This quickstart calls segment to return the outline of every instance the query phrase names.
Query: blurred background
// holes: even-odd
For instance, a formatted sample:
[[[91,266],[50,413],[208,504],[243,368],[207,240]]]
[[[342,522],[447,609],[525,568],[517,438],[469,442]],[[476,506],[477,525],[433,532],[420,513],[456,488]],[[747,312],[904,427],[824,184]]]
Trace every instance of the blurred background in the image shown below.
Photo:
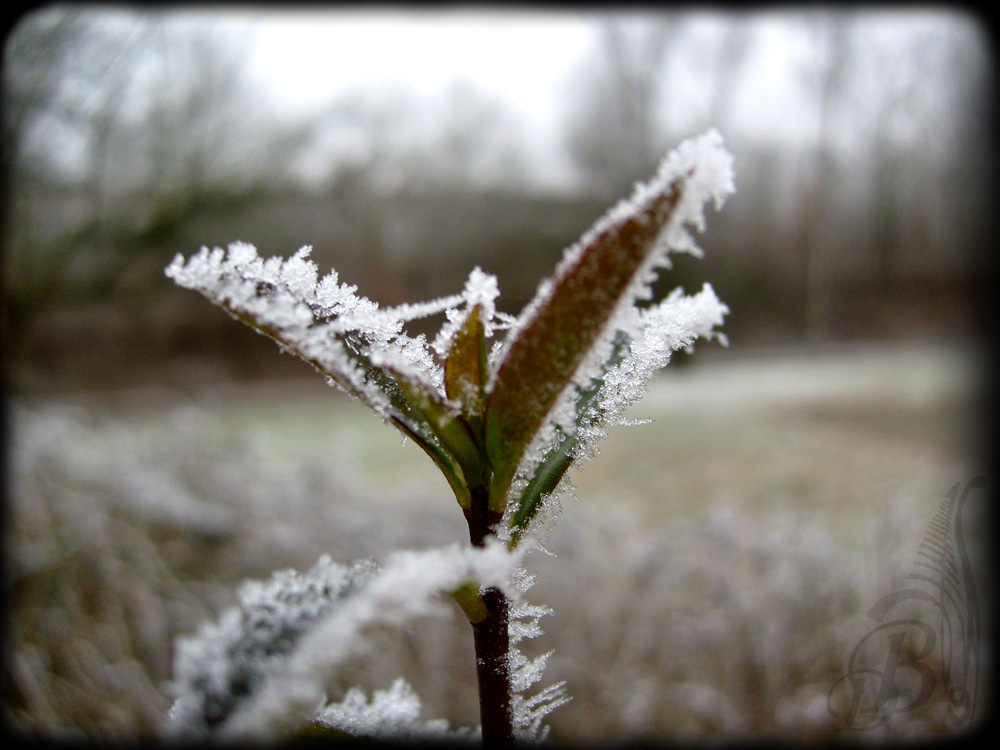
[[[552,715],[553,740],[840,736],[824,700],[864,627],[864,611],[908,574],[922,535],[949,488],[983,470],[988,271],[992,221],[992,48],[977,18],[944,9],[707,11],[353,10],[135,9],[56,4],[21,17],[6,35],[3,62],[2,367],[9,418],[5,718],[19,730],[45,736],[126,738],[156,733],[168,709],[171,642],[233,601],[236,582],[284,566],[309,567],[321,551],[342,558],[464,538],[462,517],[419,453],[277,348],[162,274],[174,255],[244,239],[268,257],[311,245],[316,263],[385,305],[456,292],[475,264],[500,278],[500,308],[516,314],[570,243],[681,140],[717,126],[735,157],[737,191],[718,215],[709,208],[704,260],[679,256],[657,292],[710,282],[732,311],[724,329],[731,343],[678,356],[638,412],[655,423],[616,432],[569,499],[529,598],[554,607],[542,649],[556,648],[548,676],[567,680],[575,701]],[[349,676],[379,689],[404,672],[423,696],[429,715],[473,725],[471,640],[459,619],[401,635],[399,650]],[[877,730],[918,736],[953,731],[941,699]]]

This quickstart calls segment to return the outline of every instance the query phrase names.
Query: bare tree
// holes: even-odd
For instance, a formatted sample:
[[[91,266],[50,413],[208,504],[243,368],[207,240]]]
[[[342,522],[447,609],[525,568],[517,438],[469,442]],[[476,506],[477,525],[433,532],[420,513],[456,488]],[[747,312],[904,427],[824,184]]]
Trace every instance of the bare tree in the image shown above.
[[[116,341],[136,341],[142,325],[158,325],[151,296],[163,288],[162,265],[175,249],[171,244],[195,212],[214,212],[290,185],[301,153],[313,141],[315,122],[279,122],[271,105],[246,76],[247,37],[225,35],[208,13],[54,6],[23,18],[6,47],[4,86],[6,192],[2,271],[2,329],[5,365],[13,376],[14,363],[55,351],[80,338],[65,327],[85,325],[82,308],[101,319],[100,329]]]
[[[822,233],[832,203],[835,161],[831,132],[834,127],[834,111],[843,100],[847,83],[848,62],[851,54],[850,19],[838,10],[807,17],[804,21],[806,32],[812,37],[813,69],[806,74],[810,79],[808,87],[815,95],[812,104],[817,123],[814,162],[806,167],[809,177],[806,184],[804,256],[806,307],[806,333],[809,338],[822,338],[827,329],[831,300],[830,277],[830,254]]]
[[[875,30],[865,36],[866,68],[876,72],[883,83],[879,95],[866,103],[870,114],[867,161],[873,173],[872,231],[877,281],[887,287],[919,271],[919,265],[926,265],[923,274],[967,249],[967,229],[982,221],[975,216],[982,211],[983,165],[990,163],[986,150],[991,140],[982,111],[978,111],[987,66],[981,41],[970,26],[962,23],[944,24],[929,18],[915,28],[911,44],[920,54],[898,54],[898,44],[885,44]],[[931,254],[940,262],[931,262]]]
[[[438,94],[418,93],[408,88],[391,84],[377,90],[366,88],[355,89],[332,102],[325,116],[327,131],[341,133],[343,142],[350,146],[330,158],[329,167],[334,172],[344,172],[346,176],[363,171],[370,187],[395,191],[501,188],[524,186],[527,172],[523,147],[523,126],[505,102],[478,88],[470,80],[458,78]]]
[[[664,136],[659,121],[659,106],[662,100],[662,77],[666,53],[681,27],[671,16],[615,16],[599,20],[597,30],[598,54],[586,60],[574,79],[574,89],[566,126],[567,148],[589,186],[600,192],[617,193],[654,167],[662,155]]]
[[[729,129],[727,126],[731,120],[735,95],[741,80],[741,74],[755,40],[744,15],[733,15],[722,20],[722,31],[713,62],[713,79],[710,91],[711,95],[708,119],[708,126],[721,128],[725,134]]]
[[[99,226],[102,216],[102,190],[94,178],[92,154],[105,151],[118,101],[127,82],[129,66],[124,63],[142,47],[143,33],[137,25],[124,32],[97,24],[86,10],[70,7],[49,8],[23,18],[8,40],[4,62],[4,136],[3,255],[4,335],[34,307],[64,292],[79,264],[72,237],[82,226]],[[78,197],[74,200],[66,199],[70,190]]]
[[[810,13],[804,20],[814,49],[813,66],[804,79],[817,122],[813,160],[803,163],[804,227],[804,257],[807,303],[807,332],[811,338],[822,338],[832,332],[837,285],[851,284],[869,296],[878,291],[891,306],[898,285],[954,267],[967,233],[963,225],[980,221],[965,210],[977,197],[965,185],[981,185],[984,160],[970,170],[963,170],[966,184],[953,184],[948,176],[956,173],[964,148],[962,129],[974,120],[976,82],[984,66],[981,59],[973,62],[979,45],[967,26],[946,15],[908,15],[903,26],[892,17],[871,12]],[[974,147],[986,146],[987,139],[980,137]]]
[[[124,258],[121,253],[150,246],[156,237],[169,234],[193,206],[209,201],[228,200],[292,181],[291,165],[313,136],[313,124],[277,122],[264,96],[246,78],[247,38],[228,38],[206,17],[174,16],[168,13],[55,7],[24,18],[8,45],[5,73],[5,134],[11,179],[18,184],[9,207],[16,217],[16,231],[6,235],[6,291],[38,299],[38,293],[69,294],[74,281],[66,275],[69,266],[88,269],[88,279],[108,278],[108,270]]]

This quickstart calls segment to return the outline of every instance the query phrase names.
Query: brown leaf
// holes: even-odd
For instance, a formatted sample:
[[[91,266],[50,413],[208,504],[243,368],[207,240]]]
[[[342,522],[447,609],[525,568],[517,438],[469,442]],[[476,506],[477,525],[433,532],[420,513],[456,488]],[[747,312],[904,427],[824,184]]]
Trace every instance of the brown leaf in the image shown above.
[[[644,196],[641,203],[621,215],[609,214],[584,236],[585,245],[567,267],[560,270],[547,296],[543,299],[528,322],[509,345],[487,403],[486,418],[487,448],[494,473],[490,502],[491,508],[502,509],[513,475],[531,439],[542,425],[561,392],[568,386],[581,362],[598,341],[617,306],[645,266],[659,236],[680,200],[686,177],[681,177]]]
[[[456,333],[444,364],[444,379],[446,395],[449,399],[460,404],[463,415],[467,417],[481,417],[484,407],[484,389],[486,377],[486,351],[485,332],[481,316],[482,310],[481,305],[475,305],[470,311],[465,321]]]

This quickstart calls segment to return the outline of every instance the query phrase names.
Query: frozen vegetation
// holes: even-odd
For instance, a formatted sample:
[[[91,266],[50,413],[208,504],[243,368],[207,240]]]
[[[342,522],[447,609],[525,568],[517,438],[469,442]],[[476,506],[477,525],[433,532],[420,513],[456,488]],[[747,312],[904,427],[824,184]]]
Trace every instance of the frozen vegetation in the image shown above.
[[[699,365],[654,379],[641,411],[653,423],[618,431],[576,480],[578,491],[548,538],[554,557],[533,555],[533,598],[550,605],[538,651],[554,650],[546,670],[549,680],[566,681],[574,700],[549,716],[551,742],[738,739],[769,736],[829,739],[841,736],[825,707],[826,694],[866,627],[864,611],[909,574],[918,542],[947,487],[970,470],[969,363],[961,350],[929,348]],[[47,736],[127,740],[158,734],[172,701],[173,640],[191,635],[235,605],[242,580],[268,580],[276,569],[310,570],[324,553],[335,560],[388,559],[394,550],[447,546],[464,528],[441,498],[448,485],[423,463],[423,455],[327,392],[298,387],[208,390],[177,403],[140,394],[115,405],[15,404],[11,414],[10,513],[6,542],[10,591],[8,717],[16,728]],[[469,663],[466,620],[456,608],[446,616],[431,614],[377,642],[380,648],[344,667],[330,686],[330,720],[344,702],[360,722],[392,694],[396,724],[414,733],[476,724],[475,672]],[[950,729],[938,700],[880,736],[938,737]],[[772,372],[783,372],[800,396],[783,405],[772,388]],[[861,373],[846,396],[838,373],[844,370]],[[738,404],[727,389],[705,390],[704,382],[739,386]],[[602,510],[613,497],[615,514]]]
[[[334,438],[317,454],[293,451],[282,457],[235,429],[218,444],[203,412],[169,414],[181,444],[175,457],[167,435],[142,434],[60,410],[17,413],[16,492],[33,500],[16,506],[13,557],[21,626],[13,665],[26,701],[34,700],[32,679],[54,655],[32,645],[31,617],[48,628],[73,607],[94,623],[91,638],[126,645],[120,660],[142,673],[135,645],[156,638],[155,708],[172,696],[167,733],[187,739],[258,739],[291,735],[479,739],[489,744],[545,739],[552,709],[573,710],[566,689],[586,707],[602,702],[638,736],[771,735],[792,729],[822,737],[837,729],[826,696],[836,682],[865,598],[877,598],[861,561],[815,515],[818,497],[795,487],[795,474],[776,474],[799,505],[755,517],[725,495],[743,492],[739,477],[727,477],[718,496],[662,490],[666,515],[650,527],[644,517],[654,506],[630,501],[622,467],[604,494],[556,526],[573,473],[584,477],[612,431],[643,429],[631,411],[674,352],[717,337],[728,311],[709,285],[691,296],[680,289],[653,303],[651,286],[675,252],[701,254],[690,231],[704,229],[704,204],[719,206],[733,189],[732,160],[713,131],[672,151],[657,173],[583,233],[518,317],[496,311],[497,279],[475,268],[461,293],[429,302],[382,309],[331,273],[321,278],[305,247],[290,258],[264,258],[243,241],[173,260],[166,273],[301,358],[424,451],[455,496],[459,525],[435,521],[448,504],[421,499],[414,471],[401,498],[388,499],[364,486]],[[881,732],[934,732],[946,723],[938,704],[922,705],[878,728]],[[912,531],[888,524],[877,546],[876,569],[895,580],[898,537],[912,543]],[[468,638],[453,627],[459,611],[472,626],[475,655],[465,672],[479,688],[469,691],[447,648]],[[554,622],[567,609],[551,650],[531,658],[520,651],[522,641],[542,637],[541,618]],[[537,585],[523,558],[540,548],[557,554],[545,567],[549,589]],[[557,682],[537,690],[544,668],[560,664],[561,638],[577,645]],[[440,333],[432,340],[406,333],[409,321],[433,315],[444,317]],[[76,650],[65,644],[70,681],[89,674]],[[479,724],[454,697],[479,693]],[[611,664],[616,677],[591,694],[589,681]],[[202,580],[207,568],[231,572],[235,580]],[[164,581],[166,598],[143,587],[148,578]],[[234,600],[211,586],[241,582]],[[214,610],[195,627],[190,617],[200,607]],[[542,597],[553,609],[528,602],[527,590]],[[410,547],[381,545],[410,535]],[[64,535],[56,546],[45,542],[53,529]],[[393,459],[382,455],[374,468],[387,470]],[[74,577],[59,577],[69,555]],[[770,502],[760,495],[739,498],[743,503]],[[410,644],[419,668],[402,657]],[[248,581],[246,554],[257,567]],[[646,445],[645,457],[666,455]]]

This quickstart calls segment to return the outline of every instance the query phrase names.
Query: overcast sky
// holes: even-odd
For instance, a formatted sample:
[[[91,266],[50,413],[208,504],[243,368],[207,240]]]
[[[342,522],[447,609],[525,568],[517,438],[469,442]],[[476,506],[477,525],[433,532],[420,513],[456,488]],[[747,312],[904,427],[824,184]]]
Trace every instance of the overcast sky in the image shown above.
[[[458,77],[467,78],[526,109],[541,111],[550,108],[552,95],[592,42],[592,27],[579,14],[520,11],[385,11],[312,10],[259,18],[254,67],[263,77],[275,81],[277,92],[286,102],[312,104],[328,99],[330,94],[365,81],[395,81],[437,91]]]
[[[499,96],[544,132],[554,127],[581,61],[596,48],[596,13],[582,10],[480,9],[443,9],[408,11],[401,9],[364,10],[321,7],[293,12],[261,11],[253,15],[256,44],[251,69],[270,84],[279,100],[289,107],[321,105],[338,93],[365,84],[384,87],[391,82],[435,94],[457,79],[466,79],[487,92]],[[762,10],[740,17],[740,23],[756,40],[742,74],[751,85],[740,87],[732,110],[744,136],[787,139],[812,138],[815,122],[810,121],[809,102],[803,102],[804,87],[810,86],[802,74],[817,62],[816,40],[803,25],[803,8],[783,10]],[[705,46],[700,59],[710,66],[727,14],[695,7],[687,16],[688,31],[681,43]],[[888,34],[909,35],[928,23],[928,13],[919,10],[872,16],[869,26],[882,25]],[[672,82],[675,99],[695,111],[710,98],[704,81],[685,69],[680,80]]]
[[[255,75],[268,82],[279,102],[290,109],[320,107],[337,94],[366,85],[378,91],[394,84],[435,95],[457,80],[468,80],[485,92],[503,99],[523,120],[539,160],[555,154],[568,91],[574,88],[574,74],[596,45],[595,13],[582,11],[542,11],[527,9],[472,10],[438,9],[428,11],[325,9],[319,8],[287,13],[260,12],[253,17],[254,56],[250,64]],[[808,137],[809,123],[796,113],[796,82],[788,75],[806,49],[790,33],[780,14],[755,16],[752,27],[764,38],[767,55],[758,55],[753,62],[754,91],[735,105],[744,135],[789,139]],[[721,31],[723,15],[703,10],[695,24],[695,34],[708,43]],[[692,107],[707,106],[709,93],[698,90],[698,80],[680,80],[673,86],[679,98],[692,103]]]
[[[488,98],[495,97],[524,125],[523,145],[535,167],[548,167],[547,158],[565,158],[563,127],[569,114],[569,97],[585,95],[594,82],[580,68],[597,61],[598,20],[608,12],[533,8],[467,9],[446,7],[422,10],[308,6],[292,11],[273,6],[167,8],[164,16],[183,25],[201,26],[222,21],[250,51],[245,59],[251,77],[266,86],[276,107],[292,116],[325,108],[346,92],[366,89],[389,104],[399,89],[438,98],[455,82],[468,82]],[[695,6],[683,14],[684,32],[671,40],[670,65],[663,70],[667,95],[661,104],[671,137],[693,135],[711,124],[720,125],[728,141],[769,139],[787,151],[794,142],[816,143],[819,122],[817,94],[825,58],[813,8],[760,9],[740,16]],[[860,124],[880,111],[874,97],[917,95],[947,104],[940,76],[908,72],[907,89],[890,90],[901,60],[919,59],[928,30],[959,25],[960,15],[943,9],[902,9],[878,13],[866,11],[857,29],[881,31],[861,46],[882,54],[879,69],[865,70],[866,99],[851,102],[846,122]],[[727,26],[735,17],[737,37],[752,39],[746,58],[740,60],[738,85],[729,90],[724,123],[715,122],[713,113],[718,55]],[[452,114],[421,106],[421,115],[446,119]],[[399,132],[415,125],[409,121],[396,126]],[[662,15],[653,7],[644,12],[654,17]],[[919,117],[907,119],[929,130]],[[510,129],[513,137],[522,140],[521,130]]]

